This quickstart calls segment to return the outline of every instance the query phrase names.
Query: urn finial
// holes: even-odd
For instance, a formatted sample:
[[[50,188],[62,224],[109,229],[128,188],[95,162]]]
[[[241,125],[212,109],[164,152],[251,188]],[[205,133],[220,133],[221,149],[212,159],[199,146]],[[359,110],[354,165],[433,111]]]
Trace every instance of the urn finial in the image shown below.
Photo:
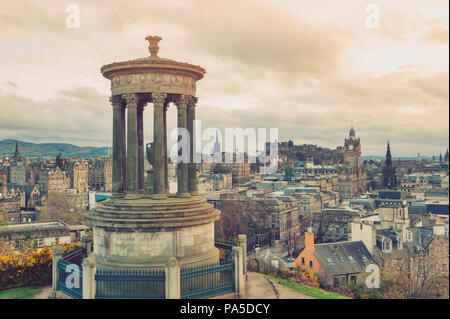
[[[149,42],[149,46],[148,48],[151,55],[149,56],[154,57],[158,57],[159,46],[158,45],[159,41],[163,39],[159,36],[148,36],[144,39],[147,40]]]

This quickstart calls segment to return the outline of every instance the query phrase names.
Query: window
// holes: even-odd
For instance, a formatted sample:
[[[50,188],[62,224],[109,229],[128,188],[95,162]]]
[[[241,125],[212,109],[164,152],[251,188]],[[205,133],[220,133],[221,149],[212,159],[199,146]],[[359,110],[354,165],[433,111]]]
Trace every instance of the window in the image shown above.
[[[326,258],[328,263],[330,264],[334,264],[332,259],[330,258]]]
[[[302,256],[301,261],[302,265],[305,265],[305,258],[303,257]]]
[[[407,239],[409,242],[413,240],[412,236],[412,232],[411,231],[407,231]]]
[[[357,276],[356,275],[352,275],[350,278],[352,284],[355,285],[357,284]]]
[[[309,267],[312,268],[313,266],[313,261],[310,260],[309,263]]]
[[[446,274],[447,269],[447,265],[446,264],[442,264],[442,273],[445,274]]]
[[[355,261],[353,257],[352,256],[348,256],[348,260],[351,262],[354,262]]]
[[[382,245],[383,245],[382,247],[383,251],[387,252],[391,251],[391,241],[387,240],[383,241]]]

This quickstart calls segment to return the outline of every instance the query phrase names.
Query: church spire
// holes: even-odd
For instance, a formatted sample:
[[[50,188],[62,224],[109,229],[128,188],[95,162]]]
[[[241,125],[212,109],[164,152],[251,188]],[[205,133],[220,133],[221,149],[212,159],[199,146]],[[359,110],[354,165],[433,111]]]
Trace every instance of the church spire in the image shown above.
[[[14,154],[14,158],[15,160],[19,160],[20,159],[20,155],[18,145],[18,141],[16,140],[15,150]]]
[[[392,157],[390,149],[390,144],[388,140],[387,145],[386,160],[386,164],[391,164],[392,162]]]

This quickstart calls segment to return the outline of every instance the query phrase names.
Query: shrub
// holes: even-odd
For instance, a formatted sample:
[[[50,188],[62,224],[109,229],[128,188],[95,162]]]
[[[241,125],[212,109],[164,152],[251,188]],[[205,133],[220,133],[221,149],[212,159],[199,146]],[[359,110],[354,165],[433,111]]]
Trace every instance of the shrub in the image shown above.
[[[309,269],[304,270],[300,269],[295,272],[293,277],[291,279],[292,281],[312,287],[319,288],[320,286],[317,275],[316,275]]]
[[[355,299],[359,299],[364,298],[365,291],[364,291],[363,287],[362,287],[358,285],[352,284],[347,284],[346,287],[350,289],[353,294]]]
[[[50,285],[52,281],[52,259],[53,257],[51,247],[45,247],[38,251],[32,248],[29,248],[23,252],[16,252],[8,251],[4,248],[0,248],[0,289],[23,286],[32,286]],[[61,245],[64,252],[70,251],[81,245],[81,243]]]

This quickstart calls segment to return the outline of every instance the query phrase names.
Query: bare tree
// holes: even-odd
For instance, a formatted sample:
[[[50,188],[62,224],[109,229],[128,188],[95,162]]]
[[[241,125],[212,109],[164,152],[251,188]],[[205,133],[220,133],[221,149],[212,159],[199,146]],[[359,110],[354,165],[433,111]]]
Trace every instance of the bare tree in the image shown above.
[[[398,258],[392,259],[389,263],[384,265],[382,274],[383,278],[384,293],[385,297],[398,299],[429,298],[448,298],[449,295],[448,284],[449,279],[447,274],[443,274],[439,267],[439,259],[424,252],[418,254],[410,253],[405,248]]]
[[[60,220],[68,224],[76,224],[85,223],[85,215],[78,209],[76,199],[70,196],[63,192],[59,193],[54,192],[47,195],[47,204],[42,210],[40,216],[41,220]]]

